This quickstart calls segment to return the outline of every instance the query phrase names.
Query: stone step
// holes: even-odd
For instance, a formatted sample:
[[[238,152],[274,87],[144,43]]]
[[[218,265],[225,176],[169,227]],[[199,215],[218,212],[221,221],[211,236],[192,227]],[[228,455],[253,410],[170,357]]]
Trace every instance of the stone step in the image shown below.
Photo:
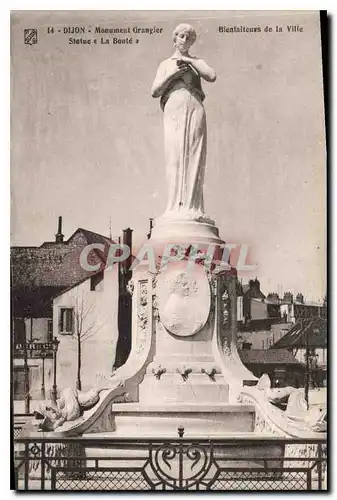
[[[148,405],[137,403],[121,403],[111,405],[115,420],[116,431],[112,434],[117,437],[139,437],[153,435],[160,437],[166,435],[171,438],[177,438],[177,427],[184,427],[186,433],[201,436],[231,432],[249,432],[253,430],[255,413],[254,405],[211,403],[189,403],[156,404]]]
[[[251,412],[255,412],[255,405],[246,404],[216,403],[202,403],[195,401],[196,402],[181,403],[173,402],[175,403],[155,404],[146,404],[137,402],[123,403],[113,403],[112,410],[114,414],[121,413],[133,413],[144,412],[153,413],[151,412],[175,413],[179,412],[186,413],[197,412],[216,413]]]

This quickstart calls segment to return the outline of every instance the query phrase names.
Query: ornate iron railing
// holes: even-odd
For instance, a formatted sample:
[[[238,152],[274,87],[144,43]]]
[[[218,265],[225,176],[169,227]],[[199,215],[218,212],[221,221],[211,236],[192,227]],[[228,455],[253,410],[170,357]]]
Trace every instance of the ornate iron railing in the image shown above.
[[[34,418],[34,414],[32,413],[22,413],[20,414],[14,414],[13,417],[13,429],[14,439],[18,438],[20,435],[23,428],[24,428],[28,421]]]
[[[61,490],[101,491],[184,490],[218,490],[227,491],[240,490],[259,491],[320,490],[327,490],[327,452],[325,440],[281,439],[272,437],[267,439],[260,436],[244,439],[237,438],[191,439],[184,438],[180,428],[180,437],[176,439],[126,439],[88,437],[72,438],[62,438],[43,437],[37,438],[21,437],[15,440],[15,490]]]

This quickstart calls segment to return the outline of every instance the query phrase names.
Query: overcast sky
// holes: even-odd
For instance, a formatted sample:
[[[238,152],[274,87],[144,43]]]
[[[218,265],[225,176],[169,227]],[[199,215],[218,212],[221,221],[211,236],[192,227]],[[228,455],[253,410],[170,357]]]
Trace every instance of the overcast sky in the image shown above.
[[[63,231],[67,239],[79,226],[108,236],[110,215],[113,235],[118,235],[127,225],[134,229],[135,244],[139,245],[146,236],[149,218],[161,215],[166,205],[162,115],[158,100],[151,97],[150,89],[159,62],[172,54],[172,30],[179,22],[191,22],[199,37],[190,52],[205,59],[217,71],[216,83],[203,83],[208,127],[208,154],[204,192],[206,212],[216,221],[222,239],[230,243],[245,243],[251,246],[258,266],[254,273],[260,280],[264,292],[292,290],[296,293],[302,291],[307,299],[323,298],[325,291],[325,141],[319,17],[316,13],[256,12],[249,15],[239,12],[113,12],[73,12],[29,12],[12,14],[11,53],[12,72],[11,191],[12,206],[11,239],[13,245],[38,245],[47,240],[53,240],[57,227],[57,215],[63,215]],[[58,29],[74,25],[94,30],[95,26],[118,28],[130,26],[163,28],[163,34],[134,36],[140,43],[129,45],[68,45],[69,35],[58,33]],[[219,26],[260,26],[263,33],[219,33]],[[23,28],[38,28],[38,44],[24,45]],[[299,25],[304,31],[289,33],[286,25]],[[81,37],[101,39],[92,32]],[[46,35],[47,26],[54,27],[54,34]],[[266,25],[273,27],[273,32],[263,32]],[[283,27],[283,32],[276,32],[276,25]]]

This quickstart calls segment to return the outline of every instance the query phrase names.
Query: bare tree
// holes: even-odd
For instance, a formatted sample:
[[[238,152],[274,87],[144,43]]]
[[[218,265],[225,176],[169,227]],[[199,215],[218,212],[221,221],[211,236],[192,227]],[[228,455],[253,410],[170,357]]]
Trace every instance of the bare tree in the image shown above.
[[[82,387],[81,374],[82,362],[82,343],[90,338],[97,333],[98,330],[95,319],[92,315],[95,305],[86,303],[84,293],[81,294],[76,296],[75,300],[74,315],[74,325],[73,336],[77,343],[77,371],[76,388],[81,391]]]

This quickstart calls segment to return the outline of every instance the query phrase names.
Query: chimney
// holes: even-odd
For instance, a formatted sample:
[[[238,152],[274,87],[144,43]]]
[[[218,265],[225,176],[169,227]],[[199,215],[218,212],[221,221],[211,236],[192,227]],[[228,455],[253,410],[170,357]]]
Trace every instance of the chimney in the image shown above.
[[[128,246],[130,250],[130,254],[128,258],[122,263],[122,268],[126,274],[128,272],[131,266],[132,262],[132,234],[133,230],[130,228],[128,228],[123,230],[123,245],[127,245]]]
[[[150,239],[152,231],[153,225],[153,218],[149,218],[149,222],[150,226],[149,233],[147,234],[147,238]]]
[[[267,299],[276,303],[280,302],[279,301],[279,297],[277,293],[273,292],[274,293],[268,293],[267,298]]]
[[[249,279],[249,287],[252,289],[256,289],[254,290],[260,291],[260,283],[258,279],[256,277],[255,280],[251,279],[250,281]]]
[[[302,293],[298,293],[296,296],[296,302],[298,302],[302,304],[304,304],[304,297]]]
[[[58,243],[63,243],[64,237],[64,235],[62,233],[62,216],[59,216],[58,219],[58,231],[56,235],[55,236],[55,242]]]
[[[293,303],[293,297],[292,293],[288,291],[284,293],[283,302],[286,303],[290,304]]]

